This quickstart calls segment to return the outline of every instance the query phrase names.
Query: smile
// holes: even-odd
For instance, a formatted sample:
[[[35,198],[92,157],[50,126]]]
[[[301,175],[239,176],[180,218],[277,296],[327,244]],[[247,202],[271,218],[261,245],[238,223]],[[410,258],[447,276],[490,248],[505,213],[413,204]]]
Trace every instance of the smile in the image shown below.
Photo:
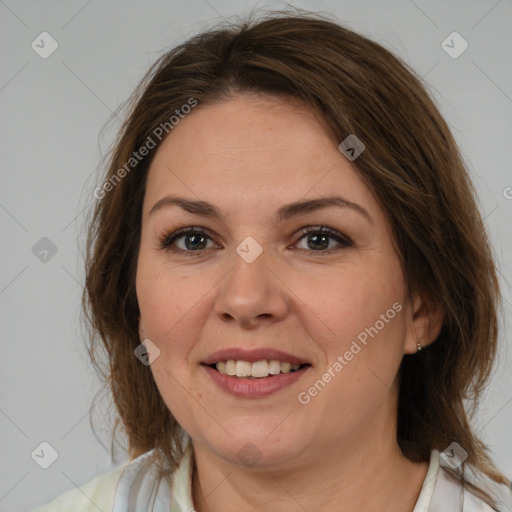
[[[250,362],[242,360],[228,360],[209,365],[201,365],[219,388],[223,391],[240,398],[256,398],[265,397],[292,385],[311,368],[311,364],[293,364],[274,360]]]
[[[283,362],[276,360],[261,360],[256,362],[252,362],[243,360],[228,360],[226,361],[220,361],[211,366],[221,374],[241,378],[266,378],[272,376],[294,372],[300,369],[300,367],[307,365],[294,364],[287,362]]]

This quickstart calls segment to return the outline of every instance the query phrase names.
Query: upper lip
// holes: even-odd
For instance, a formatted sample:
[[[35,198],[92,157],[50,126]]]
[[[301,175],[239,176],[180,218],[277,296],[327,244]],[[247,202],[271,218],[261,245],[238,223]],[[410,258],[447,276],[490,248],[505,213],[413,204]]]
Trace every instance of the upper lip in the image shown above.
[[[260,348],[247,350],[236,347],[231,347],[217,351],[208,356],[202,363],[203,364],[209,365],[217,363],[221,361],[236,360],[241,360],[251,362],[255,362],[263,360],[277,360],[281,362],[288,362],[292,364],[310,364],[308,361],[302,358],[294,356],[285,352],[270,348]]]

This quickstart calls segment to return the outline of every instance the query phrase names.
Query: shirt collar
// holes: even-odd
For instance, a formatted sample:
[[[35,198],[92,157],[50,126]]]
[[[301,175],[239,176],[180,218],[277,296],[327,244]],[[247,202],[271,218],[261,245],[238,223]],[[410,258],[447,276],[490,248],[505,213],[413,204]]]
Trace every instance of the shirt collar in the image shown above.
[[[189,512],[194,510],[192,495],[193,461],[193,449],[190,442],[189,443],[179,466],[173,476],[172,487],[172,495],[171,512]]]
[[[412,512],[428,512],[429,510],[438,474],[440,463],[440,455],[438,450],[432,450],[430,460],[429,467],[420,492],[418,499]]]

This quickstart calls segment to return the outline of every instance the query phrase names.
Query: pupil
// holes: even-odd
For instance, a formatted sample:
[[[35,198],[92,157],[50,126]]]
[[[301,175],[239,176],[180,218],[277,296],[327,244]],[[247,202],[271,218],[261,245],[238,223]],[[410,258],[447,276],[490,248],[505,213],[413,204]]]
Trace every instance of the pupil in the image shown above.
[[[327,248],[328,246],[328,238],[326,235],[322,235],[314,234],[310,239],[310,241],[317,240],[317,241],[321,238],[323,242],[321,245],[312,246],[315,248]]]
[[[199,240],[203,239],[203,243],[205,241],[205,237],[198,235],[193,234],[188,236],[186,239],[186,243],[187,249],[196,249],[198,248],[198,246],[194,244]],[[193,240],[191,244],[187,242],[191,241],[189,240]],[[199,248],[203,248],[201,247],[199,247]]]

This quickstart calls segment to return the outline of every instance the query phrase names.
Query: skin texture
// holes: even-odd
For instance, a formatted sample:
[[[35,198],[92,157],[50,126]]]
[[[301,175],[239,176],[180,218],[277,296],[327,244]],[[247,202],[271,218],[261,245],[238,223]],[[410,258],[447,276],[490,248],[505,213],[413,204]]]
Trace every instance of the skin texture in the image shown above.
[[[136,284],[141,315],[139,323],[140,339],[149,338],[161,351],[150,367],[164,401],[194,442],[197,468],[193,481],[194,506],[199,512],[245,510],[318,511],[334,509],[348,511],[412,511],[429,465],[412,463],[403,457],[396,441],[397,372],[403,355],[416,353],[418,337],[424,347],[436,338],[442,325],[442,314],[427,307],[416,293],[409,298],[385,213],[358,174],[355,165],[344,157],[320,120],[298,103],[244,94],[227,101],[198,107],[177,125],[157,151],[148,174]],[[235,397],[219,389],[200,364],[212,352],[232,346],[247,348],[272,347],[308,360],[313,366],[294,384],[267,397],[252,399]],[[298,401],[298,394],[308,390],[350,347],[357,335],[374,324],[397,302],[403,307],[305,406]],[[349,208],[330,207],[276,223],[274,214],[281,205],[336,194],[363,207],[374,221]],[[173,205],[148,214],[156,201],[169,194],[211,202],[223,212],[222,220],[200,217]],[[159,248],[159,238],[188,226],[211,230],[205,247],[194,251],[194,241],[184,236],[173,242],[176,249],[188,250],[190,256]],[[312,234],[301,235],[305,226],[330,227],[354,242],[348,247],[328,237],[328,248],[317,248]],[[256,260],[248,264],[235,250],[250,235],[264,250]],[[248,442],[256,446],[261,458],[249,468],[237,456]]]

